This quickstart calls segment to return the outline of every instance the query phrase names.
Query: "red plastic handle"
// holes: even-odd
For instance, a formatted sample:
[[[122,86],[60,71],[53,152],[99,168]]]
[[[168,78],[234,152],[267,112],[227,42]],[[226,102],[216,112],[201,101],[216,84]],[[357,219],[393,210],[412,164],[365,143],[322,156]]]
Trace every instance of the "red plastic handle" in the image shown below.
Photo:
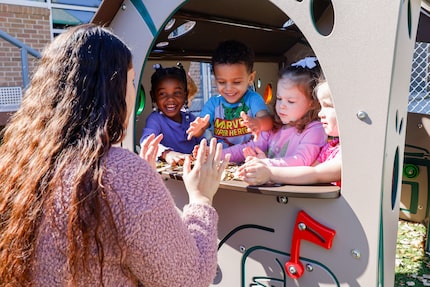
[[[285,269],[289,277],[295,279],[299,278],[304,274],[304,270],[303,264],[299,261],[300,255],[300,244],[302,240],[306,240],[323,247],[327,249],[331,248],[333,239],[336,233],[336,231],[325,226],[321,224],[315,220],[302,210],[298,214],[296,220],[295,227],[293,233],[291,251],[290,259],[285,265]]]

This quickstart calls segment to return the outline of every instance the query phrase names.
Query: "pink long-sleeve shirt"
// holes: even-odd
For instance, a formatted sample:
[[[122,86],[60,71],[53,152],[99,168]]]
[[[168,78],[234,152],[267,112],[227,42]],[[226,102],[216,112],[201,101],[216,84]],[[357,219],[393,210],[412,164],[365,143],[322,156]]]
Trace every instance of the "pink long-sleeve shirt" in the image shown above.
[[[122,148],[112,147],[105,159],[106,172],[103,178],[103,184],[111,186],[112,190],[107,196],[112,208],[113,216],[118,230],[119,242],[123,249],[125,267],[132,273],[133,280],[127,277],[121,272],[119,251],[115,244],[104,246],[104,286],[137,286],[139,282],[146,286],[158,287],[165,286],[209,286],[215,276],[217,260],[217,226],[218,216],[214,208],[208,205],[195,203],[186,205],[181,215],[175,207],[172,197],[166,188],[159,174],[135,154]],[[43,215],[37,235],[34,260],[31,269],[31,276],[35,286],[64,286],[68,275],[65,253],[67,242],[65,234],[67,219],[65,207],[70,200],[70,189],[55,194],[53,210],[46,210]],[[91,258],[89,264],[91,276],[78,275],[78,286],[99,286],[99,268],[97,264],[92,264],[95,258]],[[107,227],[103,236],[109,240],[113,239],[112,230]],[[65,182],[66,187],[70,186],[70,182]]]
[[[317,158],[321,148],[328,140],[321,123],[318,121],[312,121],[300,134],[295,127],[284,126],[276,132],[270,131],[262,132],[257,141],[249,141],[245,143],[233,146],[223,150],[223,156],[227,153],[231,153],[230,161],[240,163],[244,161],[245,157],[242,150],[246,147],[250,147],[254,149],[258,147],[265,152],[267,158],[263,160],[271,166],[310,166]]]

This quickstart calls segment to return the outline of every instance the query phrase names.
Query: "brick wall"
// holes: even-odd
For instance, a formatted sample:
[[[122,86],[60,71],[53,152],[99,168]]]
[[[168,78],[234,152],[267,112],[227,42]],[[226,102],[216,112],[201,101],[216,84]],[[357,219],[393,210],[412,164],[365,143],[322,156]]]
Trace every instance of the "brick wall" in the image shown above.
[[[7,4],[0,4],[0,30],[15,38],[37,51],[41,52],[46,45],[51,40],[50,31],[50,24],[49,9]],[[16,47],[0,37],[0,87],[5,87],[20,86],[24,89],[22,79],[20,50]],[[30,78],[32,72],[37,64],[37,59],[28,53],[29,68]]]
[[[190,111],[197,115],[199,114],[203,106],[207,99],[204,98],[203,91],[202,92],[203,81],[201,75],[201,71],[200,62],[191,62],[190,65],[188,73],[193,79],[199,88],[199,89],[190,106]],[[214,77],[212,74],[211,83],[211,88],[208,96],[216,95],[220,94],[219,93],[217,89]]]

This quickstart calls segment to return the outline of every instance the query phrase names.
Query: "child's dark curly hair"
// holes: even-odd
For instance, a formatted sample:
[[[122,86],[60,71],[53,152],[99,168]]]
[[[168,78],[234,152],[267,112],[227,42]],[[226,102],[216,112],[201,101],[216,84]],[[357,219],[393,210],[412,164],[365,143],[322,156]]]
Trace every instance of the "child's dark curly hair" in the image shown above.
[[[181,63],[177,63],[177,66],[170,67],[164,68],[159,64],[154,65],[155,72],[151,75],[151,90],[150,92],[152,101],[155,102],[156,100],[155,96],[156,96],[155,90],[158,85],[162,81],[167,78],[176,79],[183,83],[185,91],[185,96],[188,97],[187,76],[185,70]]]
[[[228,41],[221,42],[215,50],[212,59],[212,68],[218,64],[245,64],[249,73],[253,72],[253,68],[255,57],[254,51],[249,47],[243,43],[235,40],[226,40]]]

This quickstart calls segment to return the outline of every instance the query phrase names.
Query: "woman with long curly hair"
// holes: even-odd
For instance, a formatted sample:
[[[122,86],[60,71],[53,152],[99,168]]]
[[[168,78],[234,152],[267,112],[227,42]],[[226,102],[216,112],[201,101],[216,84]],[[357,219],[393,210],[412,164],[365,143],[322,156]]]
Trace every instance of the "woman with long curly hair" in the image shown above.
[[[172,198],[153,166],[154,154],[161,137],[150,137],[144,148],[147,162],[137,155],[116,145],[123,140],[136,93],[134,86],[134,72],[131,52],[123,42],[108,30],[91,24],[71,28],[59,36],[45,49],[39,66],[23,99],[22,105],[5,129],[3,143],[0,147],[0,286],[146,286],[209,286],[216,272],[217,235],[216,228],[218,217],[211,203],[228,160],[220,162],[221,146],[212,140],[208,148],[204,139],[201,144],[200,152],[192,169],[189,159],[184,164],[184,180],[189,196],[189,204],[185,206],[182,215],[177,212]]]

